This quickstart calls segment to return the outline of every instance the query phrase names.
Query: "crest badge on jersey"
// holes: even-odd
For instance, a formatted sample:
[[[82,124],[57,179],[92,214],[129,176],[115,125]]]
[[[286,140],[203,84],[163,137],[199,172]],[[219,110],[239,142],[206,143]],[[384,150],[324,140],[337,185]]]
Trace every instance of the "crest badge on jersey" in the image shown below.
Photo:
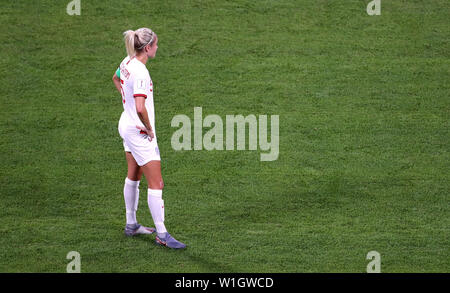
[[[138,79],[136,82],[136,89],[140,89],[145,90],[145,80],[143,79]]]

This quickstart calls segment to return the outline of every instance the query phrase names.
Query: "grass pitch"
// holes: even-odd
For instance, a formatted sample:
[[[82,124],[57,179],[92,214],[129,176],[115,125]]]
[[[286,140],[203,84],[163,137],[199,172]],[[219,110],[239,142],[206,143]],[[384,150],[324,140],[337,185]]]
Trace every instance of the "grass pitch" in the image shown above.
[[[450,272],[449,98],[450,90],[450,6],[447,0],[382,0],[381,16],[368,16],[365,9],[370,0],[186,1],[81,1],[81,16],[68,16],[65,10],[69,0],[0,1],[1,38],[0,175],[0,272],[65,272],[69,250],[81,253],[81,272],[366,272],[368,251],[376,250],[381,254],[381,272]],[[125,217],[122,191],[127,167],[116,125],[122,110],[121,100],[110,79],[125,53],[121,32],[146,26],[151,28],[159,35],[159,48],[156,59],[147,63],[155,88],[156,125],[166,187],[163,193],[166,209],[166,226],[175,237],[189,245],[186,251],[173,251],[155,246],[153,237],[124,238]],[[179,113],[193,117],[193,107],[203,107],[203,114],[280,115],[280,156],[275,162],[260,162],[260,151],[174,151],[171,146],[171,119]],[[142,180],[138,221],[146,225],[152,224],[146,201],[146,182]]]

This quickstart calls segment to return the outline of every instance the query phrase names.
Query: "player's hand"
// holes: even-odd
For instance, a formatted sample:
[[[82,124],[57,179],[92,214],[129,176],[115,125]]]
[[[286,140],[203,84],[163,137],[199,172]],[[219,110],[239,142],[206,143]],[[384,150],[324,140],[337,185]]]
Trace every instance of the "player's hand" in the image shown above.
[[[148,137],[149,141],[152,141],[153,137],[154,139],[154,135],[153,131],[141,126],[137,126],[135,127],[141,131],[141,133],[145,133]]]

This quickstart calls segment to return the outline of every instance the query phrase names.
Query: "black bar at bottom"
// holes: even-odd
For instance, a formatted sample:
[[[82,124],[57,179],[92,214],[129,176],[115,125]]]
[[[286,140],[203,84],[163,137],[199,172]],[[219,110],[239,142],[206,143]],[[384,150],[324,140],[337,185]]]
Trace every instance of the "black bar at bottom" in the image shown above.
[[[151,274],[129,273],[122,274],[118,273],[107,274],[99,273],[66,274],[44,273],[17,273],[2,273],[0,277],[0,282],[3,286],[10,285],[14,288],[25,286],[37,289],[37,287],[52,287],[69,289],[97,286],[101,288],[124,289],[139,287],[150,289],[164,289],[198,291],[209,291],[240,289],[285,290],[295,288],[325,288],[336,289],[340,287],[346,288],[350,285],[362,288],[369,288],[373,289],[377,287],[383,288],[387,285],[400,285],[403,289],[416,287],[419,283],[429,282],[434,286],[446,283],[450,280],[450,274],[359,274],[297,273],[268,274],[248,273],[225,273],[221,274],[213,273],[157,273]]]

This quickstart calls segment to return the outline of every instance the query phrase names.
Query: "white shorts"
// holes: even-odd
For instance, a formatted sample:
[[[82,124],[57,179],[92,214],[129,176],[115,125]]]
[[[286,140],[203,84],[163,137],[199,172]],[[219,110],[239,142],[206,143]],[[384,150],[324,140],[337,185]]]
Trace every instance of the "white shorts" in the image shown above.
[[[130,152],[136,161],[139,166],[142,166],[153,160],[161,161],[160,155],[156,137],[153,138],[151,142],[148,139],[146,134],[141,134],[139,129],[137,129],[135,125],[127,125],[121,120],[119,123],[119,133],[123,140],[123,144],[125,152]]]

